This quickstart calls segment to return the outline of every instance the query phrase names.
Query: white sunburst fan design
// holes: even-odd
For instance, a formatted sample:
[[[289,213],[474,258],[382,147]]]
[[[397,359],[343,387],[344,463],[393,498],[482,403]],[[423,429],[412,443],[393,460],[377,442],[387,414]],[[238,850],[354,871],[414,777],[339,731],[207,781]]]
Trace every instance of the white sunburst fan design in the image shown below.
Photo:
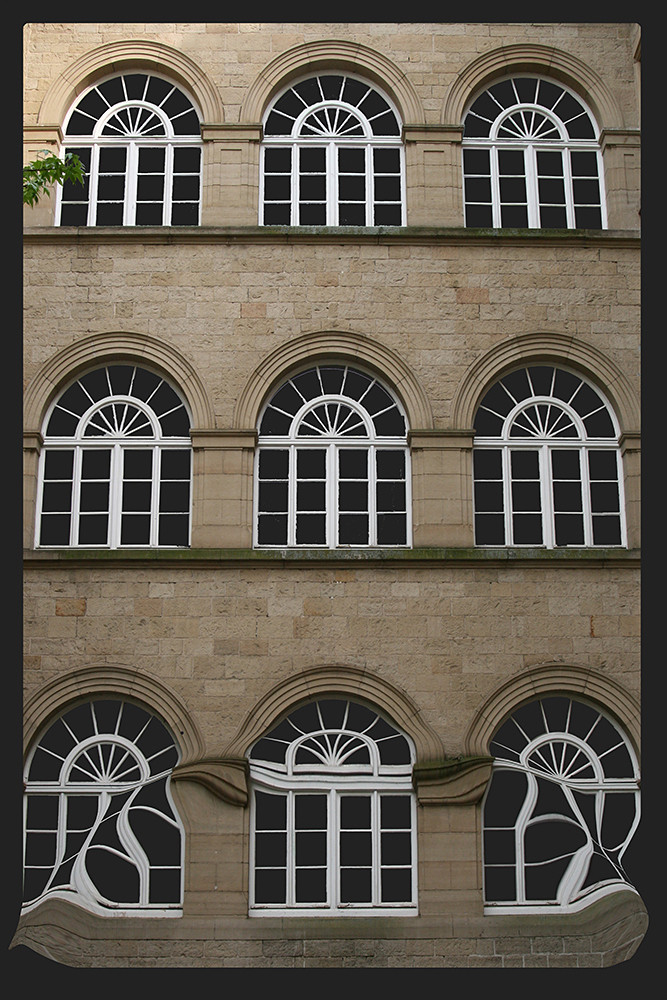
[[[101,699],[72,707],[48,727],[29,754],[26,772],[25,860],[24,900],[28,909],[50,896],[68,897],[97,912],[130,912],[157,908],[161,910],[181,906],[182,828],[169,794],[168,779],[180,755],[173,739],[159,719],[137,705],[117,699]]]
[[[260,223],[266,225],[314,225],[395,226],[404,224],[404,170],[401,125],[397,111],[388,98],[366,81],[351,75],[332,73],[307,78],[292,84],[277,96],[271,105],[264,120],[261,177]]]
[[[341,697],[332,696],[300,706],[261,737],[249,750],[251,784],[251,911],[259,915],[280,911],[295,915],[317,912],[324,914],[392,912],[410,915],[416,912],[416,840],[415,801],[410,779],[415,751],[405,735],[373,708]]]
[[[515,77],[496,82],[473,101],[464,119],[463,152],[466,226],[504,228],[603,228],[606,224],[598,129],[591,113],[573,92],[554,81],[536,77]]]
[[[256,468],[258,485],[255,516],[256,544],[285,546],[404,545],[408,543],[409,518],[407,420],[395,397],[376,378],[344,364],[316,365],[287,379],[270,397],[260,418]]]
[[[621,862],[639,821],[638,771],[634,753],[620,729],[596,707],[564,696],[550,696],[519,708],[495,734],[489,748],[495,759],[493,776],[484,804],[485,901],[496,909],[511,906],[576,908],[601,893],[630,886]]]
[[[565,545],[624,545],[623,486],[620,466],[619,431],[612,409],[598,390],[577,374],[554,366],[536,365],[511,372],[494,383],[481,399],[475,418],[474,473],[475,536],[477,545],[534,545],[550,547]]]
[[[199,115],[189,97],[172,82],[157,75],[137,72],[113,76],[92,86],[76,100],[65,121],[66,152],[77,153],[86,171],[84,186],[66,183],[58,192],[57,211],[60,225],[198,225],[201,182],[201,133]]]
[[[99,367],[80,376],[58,395],[45,422],[44,447],[40,460],[40,486],[38,498],[38,544],[42,546],[183,546],[189,543],[191,459],[190,416],[180,393],[157,373],[127,363]]]

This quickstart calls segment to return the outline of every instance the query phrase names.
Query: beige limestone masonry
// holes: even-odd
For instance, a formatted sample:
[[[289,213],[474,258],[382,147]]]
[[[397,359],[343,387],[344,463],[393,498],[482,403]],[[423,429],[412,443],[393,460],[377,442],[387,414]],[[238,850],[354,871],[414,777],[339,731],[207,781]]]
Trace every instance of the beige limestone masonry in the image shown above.
[[[580,697],[606,710],[640,753],[639,589],[640,321],[638,26],[631,23],[78,23],[29,23],[24,28],[25,156],[61,148],[63,119],[78,94],[108,73],[137,70],[164,73],[190,94],[201,115],[204,171],[202,227],[57,229],[52,196],[25,213],[24,263],[25,513],[24,736],[27,749],[47,723],[76,701],[108,695],[139,701],[168,724],[182,753],[170,786],[185,830],[183,914],[172,918],[103,917],[53,897],[22,917],[14,941],[58,962],[79,967],[435,968],[602,968],[631,958],[646,932],[647,910],[630,888],[569,914],[485,915],[482,884],[482,801],[491,766],[489,742],[497,726],[521,703],[553,692]],[[410,735],[416,750],[418,916],[410,917],[248,917],[250,825],[246,752],[255,739],[296,703],[328,692],[368,700]],[[290,372],[321,360],[343,360],[376,374],[396,392],[408,416],[414,549],[403,552],[261,552],[252,548],[253,464],[259,414],[272,389]],[[50,552],[33,546],[37,477],[45,416],[61,387],[92,365],[125,360],[157,369],[181,390],[192,416],[193,469],[192,548],[187,552]],[[591,380],[608,400],[619,424],[629,548],[598,551],[474,550],[471,467],[474,411],[485,389],[512,366],[561,363]],[[367,76],[395,102],[404,126],[408,226],[399,230],[270,230],[257,227],[261,117],[282,86],[308,72],[334,69]],[[542,73],[570,86],[588,104],[600,128],[609,229],[597,232],[467,231],[462,227],[461,122],[471,98],[496,79],[513,72]]]

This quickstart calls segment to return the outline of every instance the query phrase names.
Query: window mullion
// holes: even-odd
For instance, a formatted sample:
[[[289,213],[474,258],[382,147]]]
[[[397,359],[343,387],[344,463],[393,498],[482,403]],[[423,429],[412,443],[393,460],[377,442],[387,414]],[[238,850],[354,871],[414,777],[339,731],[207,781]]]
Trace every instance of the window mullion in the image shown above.
[[[286,826],[287,854],[286,863],[287,867],[286,878],[286,904],[289,908],[294,906],[296,893],[295,889],[296,867],[295,863],[296,857],[295,820],[294,821],[295,809],[295,792],[292,790],[287,790],[286,818]]]
[[[539,187],[537,175],[537,159],[535,147],[531,144],[525,147],[524,154],[524,173],[526,181],[526,193],[528,213],[528,228],[539,228],[541,220],[539,206]]]
[[[300,153],[301,147],[299,143],[294,143],[291,148],[292,149],[291,166],[291,212],[290,225],[300,225],[299,202],[300,180]]]
[[[326,173],[325,177],[326,191],[326,213],[327,225],[336,226],[339,224],[339,196],[338,187],[339,183],[338,172],[338,145],[334,142],[328,142],[326,149],[325,167]]]
[[[123,225],[134,225],[136,218],[137,186],[138,182],[138,148],[136,142],[130,142],[127,147],[128,151],[126,170],[126,185],[124,202],[123,221]]]
[[[161,473],[161,462],[162,452],[159,446],[153,446],[152,450],[153,454],[153,459],[151,465],[151,471],[152,475],[151,482],[150,530],[149,535],[149,543],[152,547],[157,546],[158,542],[160,489]]]
[[[563,162],[563,167],[567,224],[568,228],[576,228],[576,221],[574,203],[574,192],[572,175],[570,149],[565,149],[562,156]]]
[[[509,444],[503,447],[502,454],[503,460],[502,465],[503,485],[504,505],[503,503],[505,527],[505,545],[513,545],[513,520],[511,482],[511,450]]]
[[[82,445],[76,445],[74,449],[73,472],[72,497],[72,502],[70,528],[70,545],[75,546],[78,544],[80,509],[81,474],[82,466]]]
[[[494,145],[490,151],[491,188],[493,227],[498,228],[502,227],[501,214],[500,191],[499,173],[498,147]]]
[[[165,169],[163,199],[163,225],[170,225],[172,221],[172,211],[173,191],[174,175],[173,171],[174,165],[174,146],[169,142],[165,148]]]
[[[588,456],[586,446],[579,447],[580,475],[582,498],[582,504],[584,535],[584,545],[590,547],[593,543],[592,510],[591,495],[591,489],[588,462]]]
[[[367,464],[368,489],[367,504],[369,524],[368,544],[373,546],[377,545],[377,464],[376,445],[371,444],[367,452]],[[406,491],[407,489],[407,467],[406,469]],[[406,527],[406,540],[407,538],[407,525]]]
[[[341,796],[333,787],[328,793],[327,842],[327,904],[330,910],[337,910],[340,906],[340,824]]]
[[[327,446],[326,469],[326,514],[325,518],[326,532],[326,543],[329,548],[334,548],[338,547],[339,529],[339,447],[332,443]]]
[[[365,208],[366,220],[366,225],[373,226],[374,220],[375,186],[375,176],[373,168],[373,148],[368,142],[365,147],[365,171],[366,177],[365,190],[366,204]]]
[[[109,493],[109,514],[108,543],[110,547],[115,549],[120,545],[121,535],[124,468],[124,452],[120,444],[116,443],[112,447],[111,452],[110,473],[111,479]]]
[[[540,476],[540,485],[542,496],[541,502],[543,531],[543,544],[548,548],[554,548],[556,543],[553,486],[553,476],[551,466],[551,448],[545,444],[538,448]]]
[[[92,226],[96,225],[98,198],[99,165],[100,153],[100,145],[96,142],[91,149],[91,159],[89,181],[89,189],[88,193],[89,197],[87,221],[87,225]]]
[[[381,847],[380,824],[380,796],[378,791],[374,790],[371,794],[371,851],[371,905],[381,905]]]

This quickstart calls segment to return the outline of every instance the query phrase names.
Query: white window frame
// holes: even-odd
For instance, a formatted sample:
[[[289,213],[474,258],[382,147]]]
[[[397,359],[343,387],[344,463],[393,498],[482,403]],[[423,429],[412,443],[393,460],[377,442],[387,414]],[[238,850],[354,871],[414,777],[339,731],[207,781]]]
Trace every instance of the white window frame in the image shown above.
[[[373,150],[381,148],[397,149],[399,156],[399,163],[401,226],[406,225],[406,192],[405,155],[402,135],[383,136],[373,134],[369,122],[358,108],[341,100],[330,99],[318,102],[305,108],[295,120],[290,135],[265,135],[262,141],[262,150],[260,161],[259,225],[274,225],[264,221],[265,197],[265,149],[282,148],[291,150],[290,197],[290,226],[307,225],[299,221],[300,166],[299,153],[302,148],[325,148],[326,222],[321,225],[339,226],[338,171],[338,150],[346,148],[360,148],[365,150],[365,227],[375,227],[373,212],[375,201],[375,184],[376,174],[373,167]],[[303,122],[314,112],[326,108],[336,108],[353,115],[363,129],[364,137],[351,137],[303,136],[299,134]],[[401,120],[397,108],[384,92],[353,74],[341,75],[358,80],[377,92],[387,102],[401,127]],[[270,115],[274,105],[290,88],[302,81],[293,81],[278,94],[267,111],[264,121]]]
[[[562,158],[567,228],[576,228],[573,185],[570,152],[595,152],[600,197],[601,229],[608,229],[608,224],[604,178],[604,168],[599,139],[599,130],[595,118],[581,98],[573,93],[586,112],[595,132],[595,139],[581,139],[571,138],[565,134],[563,124],[559,118],[543,105],[528,103],[518,103],[500,113],[491,128],[489,137],[464,137],[462,141],[462,158],[466,149],[477,149],[490,151],[490,168],[492,223],[493,228],[502,228],[498,153],[502,150],[520,150],[524,152],[524,161],[528,220],[526,228],[541,228],[538,186],[537,152],[561,152]],[[519,110],[539,114],[551,121],[561,135],[561,139],[525,140],[497,136],[504,121]],[[464,198],[464,210],[467,203],[465,190],[466,180],[465,167],[462,167]],[[569,93],[568,89],[558,81],[557,86]]]
[[[77,549],[143,549],[148,548],[181,549],[183,545],[169,545],[159,542],[160,488],[162,481],[162,455],[168,451],[188,451],[190,455],[190,470],[188,480],[177,480],[188,483],[189,499],[187,539],[190,545],[192,525],[193,458],[191,437],[163,437],[157,415],[139,397],[114,394],[99,400],[80,416],[76,434],[70,437],[48,436],[44,433],[44,444],[40,453],[38,465],[38,480],[34,540],[35,548],[44,549],[72,548]],[[151,474],[150,534],[148,542],[121,544],[123,467],[125,453],[131,451],[152,451]],[[76,540],[79,532],[83,453],[89,451],[110,451],[108,512],[99,511],[108,514],[107,538],[105,543],[80,543]],[[41,526],[47,452],[73,452],[72,490],[69,511],[47,513],[66,513],[70,515],[69,542],[53,544],[41,542]],[[89,420],[110,403],[127,404],[141,413],[151,425],[152,435],[140,438],[130,438],[122,436],[85,437],[84,432]],[[50,416],[69,385],[64,387],[51,405],[44,422],[44,428],[48,427]],[[190,422],[190,414],[179,391],[178,396],[185,407]]]
[[[165,150],[165,159],[162,222],[154,225],[170,225],[173,198],[174,166],[174,150],[179,147],[198,148],[200,152],[198,173],[199,189],[197,216],[197,225],[201,225],[203,166],[203,143],[200,135],[180,136],[175,133],[171,120],[158,106],[141,99],[133,99],[117,103],[102,114],[96,122],[92,135],[82,135],[66,134],[62,146],[62,157],[70,150],[86,148],[91,150],[86,226],[97,226],[99,168],[100,152],[107,148],[124,148],[127,152],[125,171],[117,176],[124,176],[123,226],[136,226],[137,193],[139,150],[143,148],[161,148]],[[101,135],[108,120],[120,111],[138,107],[150,111],[161,121],[165,133],[154,138],[125,136],[111,137]],[[62,186],[58,184],[56,194],[56,225],[61,225],[61,210],[64,203]],[[81,93],[68,113],[66,121],[86,94]],[[159,75],[146,71],[147,77]],[[201,118],[199,111],[193,104],[194,111]]]

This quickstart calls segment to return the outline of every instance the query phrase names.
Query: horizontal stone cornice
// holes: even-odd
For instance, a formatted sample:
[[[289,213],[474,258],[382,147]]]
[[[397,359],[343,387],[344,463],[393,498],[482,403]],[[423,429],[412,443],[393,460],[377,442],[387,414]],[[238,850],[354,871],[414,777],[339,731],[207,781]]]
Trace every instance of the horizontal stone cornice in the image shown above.
[[[420,805],[467,805],[476,803],[482,798],[491,774],[493,758],[488,756],[461,757],[423,764],[415,764],[413,771],[413,779]]]
[[[451,124],[433,124],[419,123],[417,124],[404,124],[403,129],[403,137],[406,142],[412,142],[427,143],[431,142],[450,143],[460,143],[463,135],[463,125]]]
[[[635,147],[640,147],[641,143],[641,133],[639,129],[606,128],[601,131],[600,138],[600,144],[603,152],[606,147],[618,146]]]
[[[475,429],[419,429],[411,430],[408,434],[408,443],[412,449],[435,449],[439,450],[444,449],[458,450],[464,448],[472,448]]]
[[[262,129],[260,124],[219,123],[203,123],[201,127],[201,134],[203,141],[208,142],[214,141],[255,142],[260,142],[262,138]]]

